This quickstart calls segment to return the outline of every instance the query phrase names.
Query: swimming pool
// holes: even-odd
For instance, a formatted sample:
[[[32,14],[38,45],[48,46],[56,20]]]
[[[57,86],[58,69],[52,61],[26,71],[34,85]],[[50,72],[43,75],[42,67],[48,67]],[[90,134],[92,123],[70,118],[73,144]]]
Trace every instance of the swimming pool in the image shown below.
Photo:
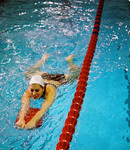
[[[74,61],[76,65],[81,66],[85,56],[91,35],[96,12],[98,4],[98,0],[80,1],[71,0],[71,5],[60,0],[46,1],[32,0],[28,1],[22,0],[18,1],[14,0],[6,1],[1,4],[0,17],[0,70],[0,109],[0,149],[29,149],[34,150],[39,149],[50,150],[54,150],[59,139],[59,135],[60,135],[77,86],[77,81],[71,84],[67,84],[61,87],[58,92],[54,103],[45,116],[43,126],[38,129],[30,131],[22,130],[18,130],[14,128],[14,121],[20,108],[21,103],[20,99],[24,91],[28,87],[28,83],[23,74],[27,69],[40,59],[43,53],[47,53],[50,54],[50,58],[44,66],[40,69],[52,73],[68,73],[69,71],[65,57],[71,54],[75,55]],[[117,1],[105,1],[104,6],[99,36],[97,45],[90,72],[86,93],[76,128],[76,130],[72,140],[70,150],[105,150],[126,150],[130,149],[130,75],[130,68],[129,29],[129,16],[128,12],[130,3],[127,1],[119,0]]]

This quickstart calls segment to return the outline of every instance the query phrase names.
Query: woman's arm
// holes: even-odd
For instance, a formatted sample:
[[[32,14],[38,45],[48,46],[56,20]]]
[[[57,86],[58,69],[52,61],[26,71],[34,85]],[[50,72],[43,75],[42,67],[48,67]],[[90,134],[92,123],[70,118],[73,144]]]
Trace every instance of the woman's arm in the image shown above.
[[[22,128],[26,127],[25,126],[25,123],[24,118],[29,107],[30,99],[31,97],[29,93],[29,90],[26,90],[23,95],[21,99],[22,105],[21,103],[21,108],[19,114],[19,119],[16,123],[16,125]]]
[[[41,108],[40,111],[38,111],[35,115],[27,124],[26,126],[25,124],[25,129],[34,128],[35,128],[35,125],[37,121],[39,121],[44,114],[47,110],[52,104],[55,98],[56,92],[56,90],[54,86],[52,85],[47,85],[46,89],[46,93],[45,97],[46,97],[44,102],[43,103]]]

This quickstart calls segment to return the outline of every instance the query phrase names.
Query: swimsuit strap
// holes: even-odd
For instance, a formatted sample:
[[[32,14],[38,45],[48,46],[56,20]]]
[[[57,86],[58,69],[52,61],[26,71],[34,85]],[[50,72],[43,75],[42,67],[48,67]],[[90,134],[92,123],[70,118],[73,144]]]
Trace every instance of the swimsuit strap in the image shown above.
[[[45,98],[46,89],[47,83],[45,83],[44,87],[44,91],[41,97],[41,98]]]

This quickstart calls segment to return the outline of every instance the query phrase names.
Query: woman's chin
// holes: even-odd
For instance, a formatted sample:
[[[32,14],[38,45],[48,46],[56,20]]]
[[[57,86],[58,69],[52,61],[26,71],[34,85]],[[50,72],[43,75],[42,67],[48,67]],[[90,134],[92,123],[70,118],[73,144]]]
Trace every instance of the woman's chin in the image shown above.
[[[33,97],[34,100],[39,99],[37,97]]]
[[[42,96],[33,96],[31,97],[35,100],[40,98]]]

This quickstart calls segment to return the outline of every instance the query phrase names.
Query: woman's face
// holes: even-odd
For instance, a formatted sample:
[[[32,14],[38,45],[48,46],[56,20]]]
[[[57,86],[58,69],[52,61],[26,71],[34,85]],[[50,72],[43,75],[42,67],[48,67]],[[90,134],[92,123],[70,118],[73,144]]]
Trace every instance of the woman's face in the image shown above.
[[[45,88],[43,88],[38,84],[30,84],[29,86],[29,90],[31,97],[35,100],[41,97],[43,93],[44,89]]]

